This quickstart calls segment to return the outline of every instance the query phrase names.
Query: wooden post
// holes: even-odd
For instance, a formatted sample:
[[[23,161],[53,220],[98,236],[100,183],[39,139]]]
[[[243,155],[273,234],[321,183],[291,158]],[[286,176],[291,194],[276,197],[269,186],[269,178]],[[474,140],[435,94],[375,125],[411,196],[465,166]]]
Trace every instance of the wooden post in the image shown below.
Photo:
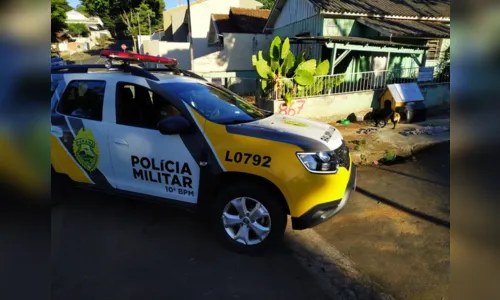
[[[391,52],[389,51],[387,56],[386,67],[386,71],[384,73],[384,87],[388,86],[387,85],[387,78],[389,73],[389,69],[391,56]]]
[[[336,43],[333,43],[333,47],[331,56],[331,60],[330,75],[334,75],[334,72],[336,56],[337,52]],[[328,94],[331,94],[333,89],[334,88],[330,88],[328,91]],[[330,77],[329,80],[334,80],[334,78]]]
[[[421,67],[425,67],[427,55],[426,56],[427,50],[424,50],[423,55],[422,53]]]
[[[336,50],[336,45],[334,42],[333,46],[331,58],[331,64],[330,75],[334,75],[334,70],[335,66],[334,65],[336,58],[337,48]]]

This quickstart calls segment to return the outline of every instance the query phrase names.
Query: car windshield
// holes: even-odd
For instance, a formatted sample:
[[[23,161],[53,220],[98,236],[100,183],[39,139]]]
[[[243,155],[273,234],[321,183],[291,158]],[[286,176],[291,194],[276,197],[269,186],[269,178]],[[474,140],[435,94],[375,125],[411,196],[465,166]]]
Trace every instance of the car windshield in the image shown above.
[[[222,124],[234,124],[250,122],[264,118],[271,114],[260,109],[246,101],[237,95],[213,86],[196,82],[176,82],[174,83],[166,83],[162,85],[171,93],[175,94],[207,119],[215,123]]]

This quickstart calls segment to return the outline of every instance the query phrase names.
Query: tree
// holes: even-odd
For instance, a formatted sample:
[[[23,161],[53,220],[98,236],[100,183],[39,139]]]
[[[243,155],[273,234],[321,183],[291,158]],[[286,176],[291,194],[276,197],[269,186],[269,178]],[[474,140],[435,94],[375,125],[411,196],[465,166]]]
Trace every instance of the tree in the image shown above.
[[[90,34],[90,32],[86,25],[82,23],[77,23],[75,24],[68,24],[68,30],[72,33],[78,36],[84,37],[88,37]]]
[[[109,14],[110,10],[110,1],[108,0],[81,0],[81,5],[79,6],[83,6],[88,14],[92,16],[97,16],[102,17]]]
[[[263,9],[272,9],[276,0],[257,0],[263,4],[262,10]]]
[[[163,12],[165,4],[163,0],[82,0],[81,5],[85,6],[87,12],[91,15],[100,17],[106,27],[116,34],[120,31],[124,31],[125,35],[133,35],[134,31],[133,26],[130,26],[131,19],[130,14],[139,8],[141,15],[141,32],[149,32],[148,16],[143,12],[150,11],[150,17],[152,30],[163,28]],[[127,16],[129,21],[123,18]]]
[[[51,0],[51,32],[53,33],[58,32],[62,30],[67,28],[66,20],[67,16],[66,17],[66,12],[71,10],[73,8],[71,8],[66,0]]]
[[[450,62],[451,58],[450,49],[450,45],[448,45],[448,47],[444,50],[439,59],[439,62],[436,67],[437,70],[436,77],[442,80],[449,80],[450,72]]]
[[[82,14],[87,17],[89,17],[89,14],[86,7],[85,6],[80,4],[76,7],[76,11],[80,12]]]
[[[135,47],[136,45],[136,37],[139,35],[149,35],[149,20],[154,18],[156,14],[152,11],[148,4],[142,3],[133,10],[131,10],[128,12],[123,12],[120,16],[122,21],[127,27],[128,34],[133,37],[134,42]]]

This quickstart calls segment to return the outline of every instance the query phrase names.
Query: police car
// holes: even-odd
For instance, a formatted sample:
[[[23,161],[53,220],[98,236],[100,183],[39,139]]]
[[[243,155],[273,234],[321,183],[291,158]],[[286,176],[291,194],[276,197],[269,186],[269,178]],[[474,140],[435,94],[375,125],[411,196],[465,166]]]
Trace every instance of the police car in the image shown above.
[[[253,254],[260,253],[283,237],[289,214],[293,230],[299,230],[313,227],[338,213],[345,205],[356,184],[356,169],[341,135],[337,129],[324,123],[264,111],[249,103],[227,89],[213,85],[192,73],[178,69],[176,60],[136,54],[105,50],[100,54],[108,59],[104,65],[72,65],[52,68],[51,131],[51,158],[54,181],[65,187],[68,181],[75,185],[115,194],[179,204],[193,207],[211,220],[216,234],[225,245],[238,252]],[[169,68],[149,69],[132,66],[133,62],[151,62],[165,65]]]

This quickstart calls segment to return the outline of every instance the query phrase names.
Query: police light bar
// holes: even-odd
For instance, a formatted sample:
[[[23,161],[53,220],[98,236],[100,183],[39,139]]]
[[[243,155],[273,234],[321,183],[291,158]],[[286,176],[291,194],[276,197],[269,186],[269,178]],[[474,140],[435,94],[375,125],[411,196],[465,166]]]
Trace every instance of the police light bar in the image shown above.
[[[155,56],[148,55],[144,55],[119,51],[107,50],[102,50],[100,56],[102,57],[106,57],[110,59],[117,60],[138,61],[143,62],[147,62],[173,65],[171,64],[177,65],[177,60],[172,58],[159,57]]]

